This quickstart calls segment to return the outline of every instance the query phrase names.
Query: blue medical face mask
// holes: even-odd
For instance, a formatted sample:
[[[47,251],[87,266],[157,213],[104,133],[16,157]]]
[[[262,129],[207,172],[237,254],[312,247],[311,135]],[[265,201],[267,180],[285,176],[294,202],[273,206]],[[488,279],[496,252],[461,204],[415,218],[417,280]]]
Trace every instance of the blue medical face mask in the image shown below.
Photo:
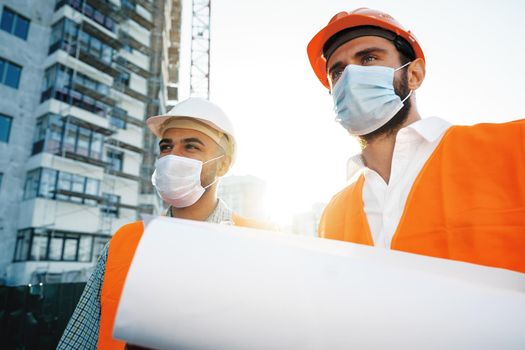
[[[393,84],[395,71],[399,70],[411,63],[409,62],[404,65],[396,69],[382,66],[370,66],[348,65],[343,72],[342,75],[333,88],[332,93],[336,115],[336,120],[353,135],[366,135],[380,128],[396,115],[403,106],[405,101],[411,96],[412,90],[403,100],[395,93]]]

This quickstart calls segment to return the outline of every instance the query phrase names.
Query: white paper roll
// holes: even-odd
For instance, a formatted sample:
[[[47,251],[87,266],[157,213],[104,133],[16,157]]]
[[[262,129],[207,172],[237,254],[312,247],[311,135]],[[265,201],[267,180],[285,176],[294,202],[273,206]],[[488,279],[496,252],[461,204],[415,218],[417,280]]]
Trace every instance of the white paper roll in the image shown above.
[[[138,247],[126,281],[115,323],[114,336],[127,342],[156,349],[195,349],[232,350],[263,349],[281,350],[302,349],[525,349],[525,274],[504,270],[329,240],[167,218],[155,218],[149,223]]]

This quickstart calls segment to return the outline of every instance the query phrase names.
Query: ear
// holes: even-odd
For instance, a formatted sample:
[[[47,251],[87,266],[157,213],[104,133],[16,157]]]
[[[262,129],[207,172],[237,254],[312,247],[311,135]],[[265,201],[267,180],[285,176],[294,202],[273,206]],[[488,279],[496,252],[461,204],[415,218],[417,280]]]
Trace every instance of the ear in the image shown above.
[[[425,62],[422,58],[418,58],[412,62],[408,67],[408,86],[410,90],[417,90],[422,84],[425,77],[426,71],[426,66]]]
[[[220,159],[219,162],[217,172],[217,176],[221,177],[225,175],[227,173],[230,168],[231,164],[231,157],[228,155],[226,155]]]

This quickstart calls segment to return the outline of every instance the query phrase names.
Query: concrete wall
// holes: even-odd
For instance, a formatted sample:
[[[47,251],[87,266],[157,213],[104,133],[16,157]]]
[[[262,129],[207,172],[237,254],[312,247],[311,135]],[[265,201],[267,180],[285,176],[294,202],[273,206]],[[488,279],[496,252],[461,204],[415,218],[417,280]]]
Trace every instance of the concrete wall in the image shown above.
[[[0,112],[13,117],[9,143],[0,143],[0,172],[4,172],[0,194],[0,284],[6,277],[6,269],[13,257],[17,227],[17,219],[20,212],[18,204],[21,202],[25,177],[25,163],[31,151],[32,140],[35,124],[35,116],[34,111],[39,103],[42,84],[43,70],[42,62],[46,59],[49,44],[50,28],[50,22],[54,6],[54,0],[1,0],[0,5],[0,13],[6,6],[26,17],[31,19],[27,40],[23,40],[0,29],[0,57],[7,59],[22,66],[22,73],[18,90],[0,84]]]

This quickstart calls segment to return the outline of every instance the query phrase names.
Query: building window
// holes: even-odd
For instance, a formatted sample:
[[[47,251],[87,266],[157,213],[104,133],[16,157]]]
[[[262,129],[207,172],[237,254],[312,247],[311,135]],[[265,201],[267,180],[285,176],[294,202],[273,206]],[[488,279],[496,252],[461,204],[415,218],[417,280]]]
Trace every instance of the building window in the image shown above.
[[[0,191],[1,189],[3,177],[4,174],[2,173],[0,173]]]
[[[83,262],[89,262],[99,258],[100,251],[109,240],[110,236],[63,231],[41,228],[30,228],[18,231],[14,257],[14,262],[27,261],[60,261]]]
[[[110,65],[116,55],[116,51],[108,45],[102,42],[97,38],[79,29],[77,24],[71,20],[64,18],[53,25],[49,53],[50,54],[57,50],[62,49],[72,56],[76,56],[78,43],[80,46],[80,51],[97,59],[106,65]]]
[[[93,20],[112,32],[116,32],[116,26],[114,21],[110,17],[106,16],[102,13],[92,7],[83,0],[59,0],[55,7],[55,11],[67,4],[79,12],[84,14],[87,17]],[[114,7],[111,2],[106,2],[106,6]]]
[[[116,171],[121,172],[123,168],[123,165],[124,153],[120,151],[112,150],[107,150],[106,156],[107,158],[108,165],[108,169],[110,169]]]
[[[86,94],[79,91],[80,90],[90,89],[93,96],[107,96],[109,93],[109,86],[95,81],[80,73],[73,74],[73,71],[71,68],[59,64],[55,64],[47,69],[44,76],[44,82],[43,91],[41,95],[41,103],[51,98],[62,101],[93,113],[105,119],[112,107],[107,104],[94,99]],[[75,76],[73,81],[73,75]]]
[[[99,202],[100,181],[98,180],[71,173],[57,171],[57,170],[45,168],[37,168],[27,173],[24,191],[24,200],[32,199],[37,197],[61,200],[94,206]]]
[[[20,230],[17,235],[16,245],[15,248],[14,261],[24,261],[29,259],[29,253],[31,234],[31,229],[26,229],[24,230]]]
[[[110,115],[110,125],[117,128],[122,129],[126,129],[127,125],[127,113],[125,110],[118,107],[113,107],[113,108]]]
[[[121,0],[121,6],[128,9],[135,10],[136,6],[134,2],[132,2],[129,0]]]
[[[118,218],[119,216],[120,196],[106,193],[102,193],[103,201],[101,207],[101,212],[102,212],[104,216]]]
[[[58,115],[49,113],[39,118],[35,130],[32,150],[32,154],[44,152],[55,154],[60,154],[65,151],[93,159],[98,160],[102,160],[102,150],[104,139],[103,135],[91,129],[77,125],[75,120],[66,121],[66,118],[62,118]]]
[[[30,20],[27,18],[4,6],[4,7],[0,24],[0,29],[1,29],[22,39],[26,40],[28,35]]]
[[[125,71],[119,71],[118,75],[115,77],[114,82],[114,86],[119,87],[129,86],[130,80],[130,73]]]
[[[8,143],[9,141],[10,134],[12,121],[12,117],[5,115],[0,113],[0,142],[3,142]]]
[[[20,77],[22,71],[22,67],[14,63],[4,59],[0,57],[0,83],[18,90],[19,85]]]

